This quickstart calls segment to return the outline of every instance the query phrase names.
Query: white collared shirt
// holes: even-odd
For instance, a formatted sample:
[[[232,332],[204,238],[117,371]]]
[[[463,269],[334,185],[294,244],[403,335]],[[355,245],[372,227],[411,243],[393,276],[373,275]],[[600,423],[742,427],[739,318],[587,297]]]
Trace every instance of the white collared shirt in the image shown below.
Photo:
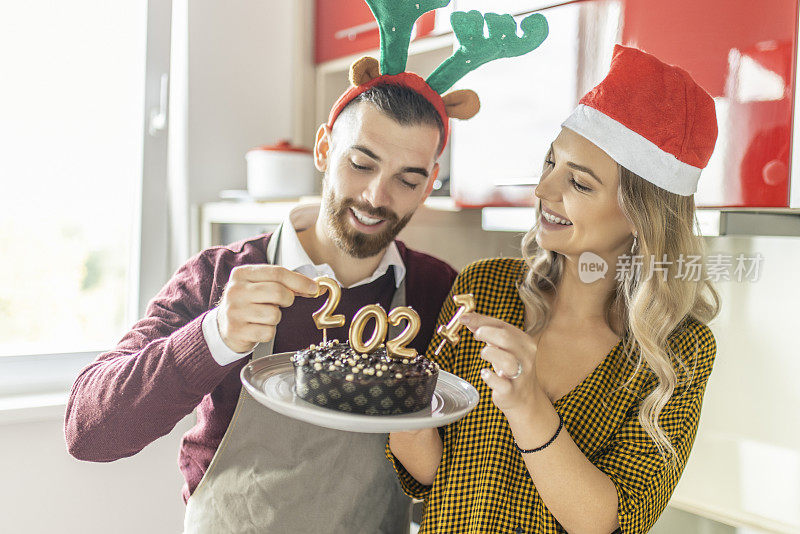
[[[328,276],[338,281],[331,267],[327,264],[316,265],[311,260],[299,241],[297,233],[313,226],[316,222],[320,208],[320,204],[306,204],[295,207],[282,224],[279,245],[274,264],[313,278],[320,276]],[[217,321],[218,308],[214,307],[204,318],[202,322],[203,334],[212,356],[219,365],[224,366],[245,357],[253,351],[238,353],[230,349],[222,340]],[[349,286],[351,288],[370,283],[384,275],[390,267],[394,267],[395,284],[398,288],[405,277],[406,268],[394,241],[387,248],[380,262],[372,275]]]
[[[326,263],[318,265],[314,264],[300,243],[297,233],[312,227],[318,218],[320,206],[316,204],[305,204],[293,209],[283,224],[278,252],[275,263],[288,269],[312,278],[319,276],[328,276],[339,282],[330,266]],[[394,266],[395,280],[395,286],[399,287],[405,275],[406,269],[396,245],[393,241],[387,248],[380,262],[372,275],[349,286],[351,288],[370,283],[385,274],[390,266]]]

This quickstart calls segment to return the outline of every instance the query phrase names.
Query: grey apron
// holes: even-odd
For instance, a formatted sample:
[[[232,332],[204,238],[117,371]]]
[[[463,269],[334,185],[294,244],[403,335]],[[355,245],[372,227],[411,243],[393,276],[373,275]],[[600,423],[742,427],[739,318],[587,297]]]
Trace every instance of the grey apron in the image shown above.
[[[392,467],[383,452],[388,435],[346,432],[319,427],[284,416],[259,404],[242,388],[232,420],[202,480],[187,502],[184,524],[184,534],[265,533],[364,533],[409,534],[411,500],[403,493]],[[271,238],[267,250],[268,263],[275,263],[280,235],[279,227]],[[253,354],[253,360],[272,354],[273,342],[258,344]],[[405,285],[404,281],[393,295],[391,308],[405,305]],[[399,333],[399,327],[391,327],[393,337]]]

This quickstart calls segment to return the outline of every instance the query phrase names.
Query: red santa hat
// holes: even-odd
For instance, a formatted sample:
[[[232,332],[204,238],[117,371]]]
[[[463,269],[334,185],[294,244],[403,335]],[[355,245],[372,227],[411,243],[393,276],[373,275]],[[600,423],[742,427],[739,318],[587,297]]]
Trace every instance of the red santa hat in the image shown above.
[[[697,84],[684,69],[664,63],[655,57],[638,49],[615,45],[610,70],[604,80],[581,99],[578,106],[562,124],[594,143],[621,165],[654,184],[668,191],[685,196],[695,193],[701,171],[707,164],[713,151],[717,135],[717,125],[714,102],[711,96]]]

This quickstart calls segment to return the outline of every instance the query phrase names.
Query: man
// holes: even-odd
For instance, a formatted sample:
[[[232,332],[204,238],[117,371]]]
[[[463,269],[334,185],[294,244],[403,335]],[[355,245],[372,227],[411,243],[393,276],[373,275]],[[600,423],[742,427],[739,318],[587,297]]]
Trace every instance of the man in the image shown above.
[[[197,425],[183,437],[179,465],[187,481],[182,494],[187,502],[185,532],[408,532],[410,504],[384,455],[385,435],[350,433],[327,429],[291,419],[261,406],[242,390],[238,373],[250,358],[297,350],[322,340],[311,315],[327,297],[308,298],[317,293],[316,275],[332,276],[344,287],[338,310],[349,322],[341,329],[329,329],[328,338],[346,339],[350,321],[358,308],[377,302],[387,309],[406,304],[418,311],[423,325],[411,346],[424,354],[440,309],[456,274],[446,263],[407,248],[394,238],[430,193],[438,171],[437,158],[446,140],[445,124],[432,104],[413,90],[393,84],[377,84],[347,103],[334,119],[319,128],[314,149],[315,164],[324,174],[321,206],[298,206],[276,232],[223,247],[213,247],[189,259],[150,303],[146,314],[112,351],[102,355],[78,376],[71,393],[64,422],[68,449],[75,458],[92,461],[110,461],[135,454],[197,408]]]

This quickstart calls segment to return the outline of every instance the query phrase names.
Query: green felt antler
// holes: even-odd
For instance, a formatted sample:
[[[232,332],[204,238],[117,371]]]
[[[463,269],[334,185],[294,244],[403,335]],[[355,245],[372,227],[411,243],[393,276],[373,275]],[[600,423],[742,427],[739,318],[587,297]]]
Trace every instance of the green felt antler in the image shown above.
[[[451,17],[453,30],[461,46],[430,75],[426,81],[437,93],[442,94],[469,72],[492,60],[523,55],[537,48],[547,37],[549,30],[545,17],[538,13],[527,16],[520,24],[523,34],[520,38],[516,33],[517,27],[516,22],[512,16],[507,14],[501,15],[490,13],[483,15],[475,10],[467,12],[454,12]],[[488,37],[484,37],[484,20],[488,29]]]
[[[380,36],[380,68],[381,74],[393,75],[405,72],[412,29],[418,18],[427,12],[447,6],[451,0],[365,0],[378,23]]]

